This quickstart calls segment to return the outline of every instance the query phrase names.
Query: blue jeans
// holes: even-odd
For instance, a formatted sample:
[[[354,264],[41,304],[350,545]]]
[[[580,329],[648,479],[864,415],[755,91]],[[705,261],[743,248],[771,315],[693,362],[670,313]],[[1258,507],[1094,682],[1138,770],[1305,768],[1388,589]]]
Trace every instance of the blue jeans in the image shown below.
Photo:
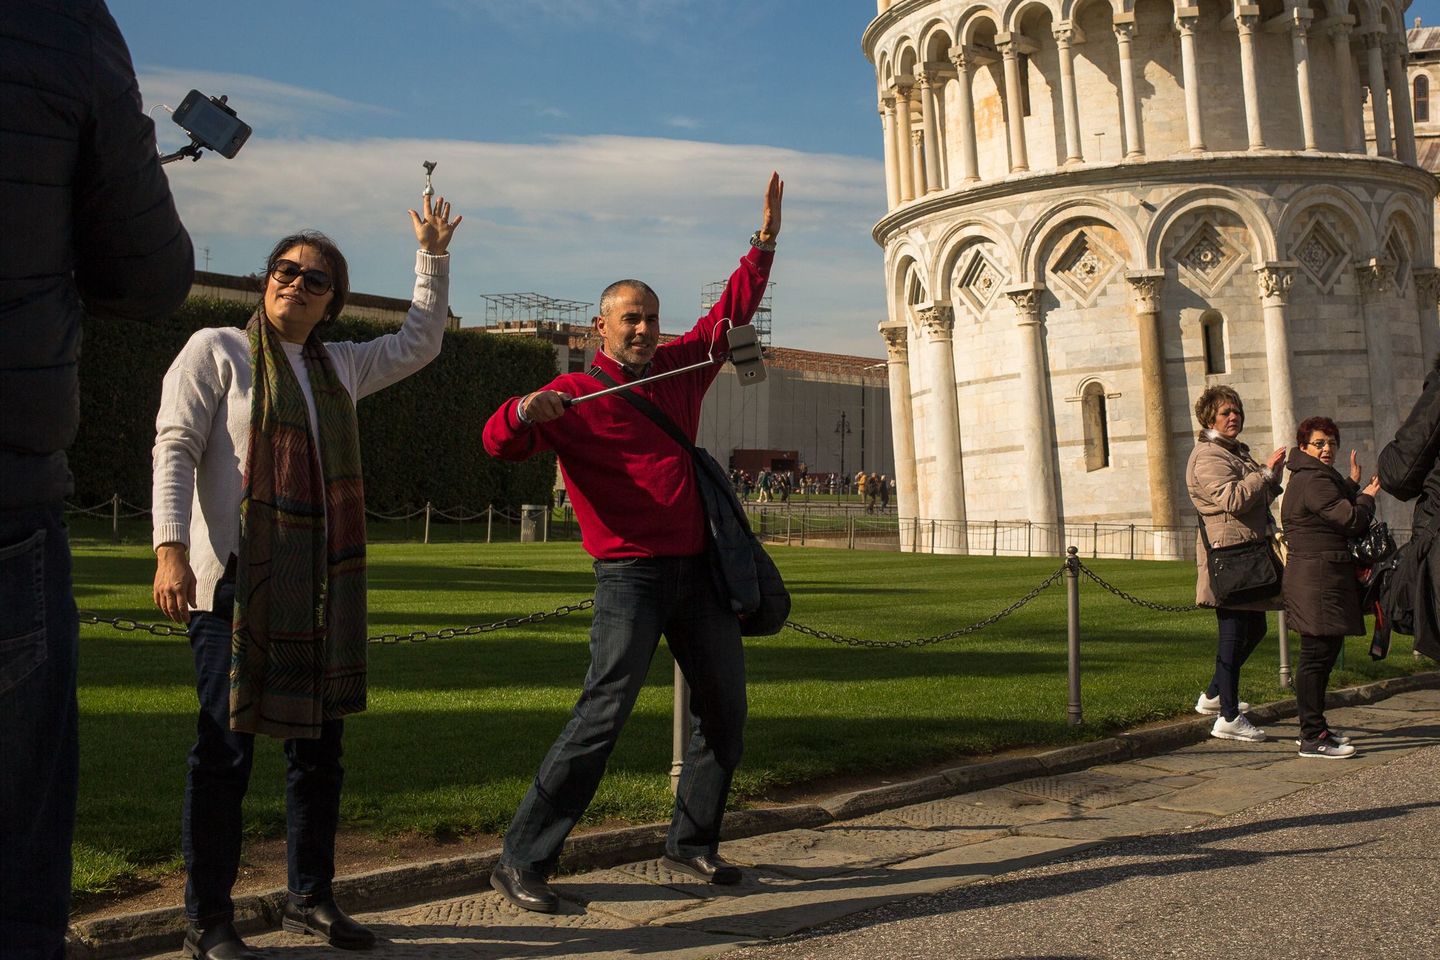
[[[70,551],[61,505],[0,511],[0,958],[7,960],[58,960],[63,956],[71,887],[71,852],[78,783],[77,684],[78,620],[72,593]]]
[[[505,837],[503,862],[546,877],[553,872],[563,843],[595,795],[609,756],[640,692],[662,632],[691,689],[692,734],[685,758],[666,844],[666,853],[685,858],[715,853],[732,778],[741,758],[747,706],[743,649],[738,621],[717,591],[709,559],[704,557],[641,558],[595,562],[597,584],[590,642],[591,664],[571,719],[546,756]]]
[[[234,587],[228,580],[217,587],[213,612],[193,613],[189,627],[200,709],[197,724],[197,740],[189,754],[182,820],[182,850],[187,872],[185,903],[188,918],[204,927],[234,918],[231,894],[241,860],[242,806],[252,767],[255,735],[231,731],[229,721],[231,634]],[[334,849],[344,772],[340,763],[343,720],[324,721],[319,739],[288,739],[283,742],[288,764],[286,787],[288,887],[292,901],[309,904],[330,898],[334,870]]]
[[[1205,694],[1210,698],[1219,697],[1221,704],[1220,713],[1227,720],[1234,720],[1239,712],[1238,690],[1240,669],[1267,634],[1266,612],[1216,608],[1219,636],[1214,674]]]

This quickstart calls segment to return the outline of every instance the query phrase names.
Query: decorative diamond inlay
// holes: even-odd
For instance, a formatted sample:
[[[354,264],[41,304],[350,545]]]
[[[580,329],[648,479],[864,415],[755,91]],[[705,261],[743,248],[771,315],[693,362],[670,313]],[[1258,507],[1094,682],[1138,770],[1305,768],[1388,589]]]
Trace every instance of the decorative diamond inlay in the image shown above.
[[[1344,248],[1325,225],[1316,219],[1296,246],[1294,256],[1311,280],[1324,291],[1329,291],[1345,262]]]
[[[1394,266],[1394,289],[1397,294],[1403,294],[1409,277],[1410,259],[1408,251],[1396,232],[1392,230],[1387,239],[1385,247],[1387,258]]]
[[[1211,222],[1207,220],[1201,223],[1179,247],[1179,252],[1174,258],[1177,265],[1187,277],[1207,292],[1213,293],[1229,278],[1242,258],[1241,252],[1228,243]]]
[[[1056,259],[1051,269],[1051,276],[1072,293],[1084,304],[1088,305],[1111,277],[1120,261],[1118,257],[1083,230],[1073,238]]]
[[[955,290],[974,307],[977,313],[983,313],[996,298],[1004,278],[1003,274],[985,254],[978,247],[966,262],[955,283]]]

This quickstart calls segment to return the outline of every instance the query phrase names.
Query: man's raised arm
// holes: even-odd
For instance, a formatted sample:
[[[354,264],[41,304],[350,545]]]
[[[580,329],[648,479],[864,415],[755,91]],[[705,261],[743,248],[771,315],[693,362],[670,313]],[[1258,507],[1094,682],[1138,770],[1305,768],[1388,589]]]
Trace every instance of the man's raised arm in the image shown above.
[[[764,196],[761,225],[751,239],[752,247],[732,274],[717,302],[689,333],[682,337],[679,342],[699,340],[708,352],[718,340],[722,348],[718,353],[725,354],[723,320],[728,318],[734,327],[750,323],[763,298],[774,256],[775,245],[780,231],[784,184],[777,172],[772,172]]]

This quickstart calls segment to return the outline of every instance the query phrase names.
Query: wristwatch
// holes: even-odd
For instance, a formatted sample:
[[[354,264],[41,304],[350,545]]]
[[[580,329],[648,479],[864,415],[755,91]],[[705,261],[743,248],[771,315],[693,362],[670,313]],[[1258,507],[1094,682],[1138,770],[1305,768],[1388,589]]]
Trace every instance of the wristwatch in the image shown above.
[[[774,240],[768,241],[762,241],[760,231],[757,229],[750,238],[750,245],[759,250],[768,252],[776,250],[776,243]]]

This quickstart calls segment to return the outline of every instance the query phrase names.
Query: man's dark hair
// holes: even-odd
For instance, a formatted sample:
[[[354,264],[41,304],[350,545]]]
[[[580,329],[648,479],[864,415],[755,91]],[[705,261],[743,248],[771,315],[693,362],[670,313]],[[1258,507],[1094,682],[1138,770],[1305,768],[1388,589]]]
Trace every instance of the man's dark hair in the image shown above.
[[[658,305],[659,297],[650,286],[642,281],[634,279],[622,279],[612,283],[603,290],[599,302],[599,315],[606,315],[611,306],[622,290],[626,289],[639,291],[644,296],[654,297]]]
[[[1308,418],[1301,423],[1297,430],[1297,445],[1304,447],[1309,441],[1312,433],[1320,432],[1329,436],[1338,441],[1340,437],[1340,432],[1335,422],[1327,417],[1318,416]]]
[[[333,296],[329,303],[322,322],[332,321],[339,316],[348,298],[349,287],[348,264],[337,244],[325,234],[314,230],[303,230],[280,239],[268,256],[261,279],[262,294],[267,287],[276,263],[294,246],[308,246],[315,249],[326,262],[332,285]]]
[[[1239,409],[1243,423],[1244,415],[1243,403],[1234,388],[1227,385],[1217,385],[1209,388],[1197,399],[1194,409],[1197,420],[1202,428],[1210,429],[1215,421],[1218,410],[1222,403],[1227,401],[1233,404]]]

